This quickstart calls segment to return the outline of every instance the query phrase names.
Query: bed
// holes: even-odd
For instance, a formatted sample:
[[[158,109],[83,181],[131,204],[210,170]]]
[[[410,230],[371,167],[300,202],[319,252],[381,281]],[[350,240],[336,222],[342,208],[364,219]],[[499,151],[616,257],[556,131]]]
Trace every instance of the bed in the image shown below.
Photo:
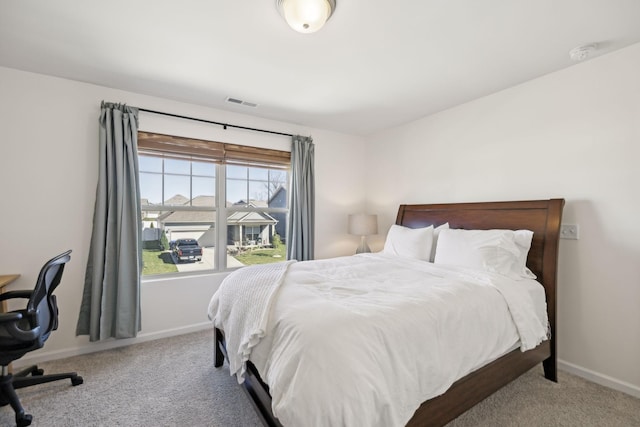
[[[447,224],[450,229],[463,230],[529,230],[533,232],[526,257],[526,267],[537,279],[544,289],[543,297],[546,301],[547,336],[524,351],[517,347],[509,350],[452,382],[445,392],[421,402],[408,421],[406,426],[441,426],[452,420],[491,394],[542,362],[545,378],[557,382],[556,359],[556,277],[559,231],[564,200],[559,199],[529,201],[435,204],[400,205],[395,225],[411,229],[420,230],[430,226],[440,228]],[[248,394],[255,408],[267,426],[283,426],[272,412],[272,391],[262,378],[256,365],[264,366],[264,361],[254,364],[249,356],[242,369],[243,387]],[[215,327],[215,366],[220,367],[226,358],[232,364],[227,351],[229,334],[220,327]],[[371,260],[359,258],[359,262],[367,268]],[[320,383],[306,384],[306,388],[320,387]],[[254,280],[249,275],[238,279],[247,281]],[[271,305],[267,304],[265,310],[270,311]],[[378,264],[380,259],[373,259]]]

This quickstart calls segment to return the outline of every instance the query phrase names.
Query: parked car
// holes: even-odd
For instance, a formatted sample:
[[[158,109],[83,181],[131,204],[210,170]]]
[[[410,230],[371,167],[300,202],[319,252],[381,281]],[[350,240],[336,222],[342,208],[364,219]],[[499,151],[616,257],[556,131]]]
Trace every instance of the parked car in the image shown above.
[[[172,253],[178,262],[187,261],[202,261],[202,248],[195,239],[178,239],[170,243]]]

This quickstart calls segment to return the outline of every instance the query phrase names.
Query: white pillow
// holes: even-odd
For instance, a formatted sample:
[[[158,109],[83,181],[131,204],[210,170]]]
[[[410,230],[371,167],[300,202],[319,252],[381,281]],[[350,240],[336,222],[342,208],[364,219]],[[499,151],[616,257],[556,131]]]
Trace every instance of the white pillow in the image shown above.
[[[526,257],[528,252],[527,241],[529,246],[533,233],[523,229],[518,231],[518,245],[516,241],[516,232],[512,230],[479,230],[445,229],[440,232],[434,262],[440,264],[449,264],[478,269],[490,272],[497,273],[516,279],[520,279],[524,277],[532,277],[525,270]]]
[[[536,279],[536,275],[528,268],[526,266],[527,257],[530,249],[533,236],[533,232],[529,230],[516,230],[514,233],[515,241],[520,253],[517,261],[514,265],[512,271],[513,275],[525,278]]]
[[[422,228],[414,229],[394,224],[391,227],[387,235],[383,251],[383,253],[422,260],[429,261],[431,255],[433,243],[433,226]]]
[[[434,259],[436,251],[438,237],[441,231],[445,229],[449,229],[449,223],[447,222],[435,228],[433,234],[433,242],[431,254],[430,258],[430,262],[434,262]]]

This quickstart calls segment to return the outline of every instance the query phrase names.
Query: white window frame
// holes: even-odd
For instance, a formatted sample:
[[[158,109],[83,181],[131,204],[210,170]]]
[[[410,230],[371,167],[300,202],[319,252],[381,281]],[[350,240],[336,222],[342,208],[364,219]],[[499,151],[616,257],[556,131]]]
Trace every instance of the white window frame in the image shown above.
[[[153,279],[187,276],[199,274],[211,274],[229,272],[240,267],[227,267],[227,240],[228,229],[227,218],[235,212],[285,213],[287,217],[290,209],[287,199],[287,208],[241,206],[226,206],[226,202],[220,204],[221,200],[226,201],[226,163],[211,161],[215,167],[215,206],[210,207],[204,206],[148,205],[141,205],[142,212],[163,212],[169,209],[177,211],[208,211],[215,212],[215,224],[216,248],[221,248],[225,250],[215,250],[214,269],[204,269],[191,272],[180,272],[143,275],[143,280],[155,280]],[[286,172],[290,181],[290,170],[277,165],[270,165],[267,161],[261,164],[246,164],[247,167],[262,167],[276,170],[280,169]],[[195,156],[177,156],[171,153],[166,153],[166,158],[175,158],[180,157],[192,161],[210,161],[206,158]],[[153,154],[146,150],[140,150],[138,156],[146,156],[163,155],[162,151],[158,150]],[[154,172],[163,176],[163,204],[164,202],[164,177],[173,173],[166,173],[163,166],[162,172]],[[191,169],[189,177],[193,179],[193,169]],[[150,173],[144,170],[139,173]],[[190,190],[192,190],[192,182],[190,182]],[[286,186],[289,191],[289,181]]]

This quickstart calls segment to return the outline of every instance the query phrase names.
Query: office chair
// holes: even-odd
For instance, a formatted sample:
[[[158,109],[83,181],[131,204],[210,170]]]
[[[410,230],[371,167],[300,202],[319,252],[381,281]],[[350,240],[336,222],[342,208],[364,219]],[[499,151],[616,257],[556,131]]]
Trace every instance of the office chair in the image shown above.
[[[15,412],[16,423],[18,427],[30,426],[33,417],[24,411],[15,390],[24,387],[64,379],[70,379],[73,386],[82,384],[83,379],[74,372],[61,374],[44,375],[44,371],[36,366],[31,366],[13,375],[8,372],[8,366],[11,362],[20,358],[28,352],[41,348],[53,330],[57,329],[58,323],[58,310],[55,296],[53,292],[60,282],[65,265],[70,259],[71,249],[48,261],[42,268],[33,291],[24,290],[12,291],[0,294],[0,301],[4,301],[17,298],[28,299],[25,309],[17,310],[4,313],[0,313],[0,364],[2,368],[2,373],[0,377],[0,406],[10,404]]]

